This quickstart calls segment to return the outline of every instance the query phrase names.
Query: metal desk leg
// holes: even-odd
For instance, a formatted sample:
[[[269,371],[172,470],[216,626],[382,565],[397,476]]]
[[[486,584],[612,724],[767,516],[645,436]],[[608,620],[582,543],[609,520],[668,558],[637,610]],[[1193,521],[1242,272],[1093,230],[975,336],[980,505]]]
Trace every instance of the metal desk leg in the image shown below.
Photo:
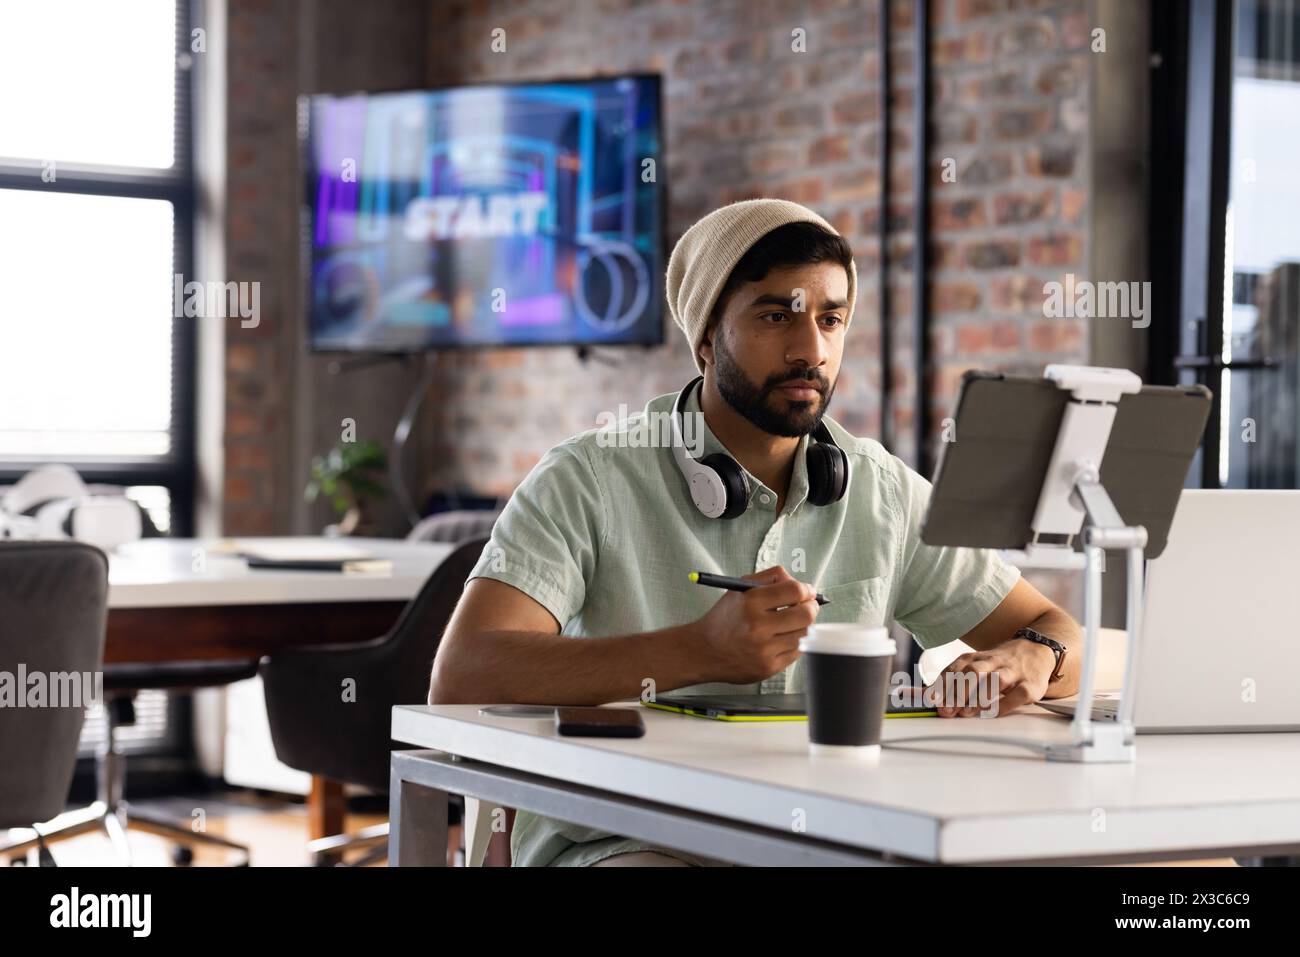
[[[1271,856],[1247,857],[1234,857],[1234,861],[1240,866],[1245,867],[1300,867],[1300,855],[1275,855]]]
[[[390,829],[388,846],[389,866],[446,866],[446,857],[449,801],[446,791],[403,779],[403,764],[400,753],[393,753],[390,775]]]
[[[466,854],[465,867],[480,867],[484,866],[493,832],[492,825],[493,806],[491,802],[464,795],[464,830]]]

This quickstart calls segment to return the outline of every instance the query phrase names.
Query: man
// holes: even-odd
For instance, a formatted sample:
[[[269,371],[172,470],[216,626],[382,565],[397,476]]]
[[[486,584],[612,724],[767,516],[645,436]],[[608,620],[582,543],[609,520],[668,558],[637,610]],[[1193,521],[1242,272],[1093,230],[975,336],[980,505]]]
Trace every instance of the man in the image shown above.
[[[740,515],[710,518],[695,503],[671,447],[624,441],[629,433],[670,413],[677,394],[658,396],[620,430],[589,430],[551,449],[513,494],[449,624],[432,670],[430,703],[514,702],[583,705],[638,698],[644,690],[773,694],[804,689],[797,644],[813,621],[899,622],[927,649],[961,638],[975,650],[954,660],[947,670],[997,682],[997,713],[1076,691],[1082,634],[1076,623],[988,550],[929,547],[918,538],[931,485],[875,441],[852,436],[825,415],[837,380],[856,294],[856,270],[848,244],[819,215],[795,203],[766,199],[731,204],[702,218],[679,241],[668,264],[667,293],[671,314],[686,335],[704,381],[684,396],[683,423],[702,421],[695,458],[726,452],[745,472]],[[515,864],[711,864],[704,858],[520,811],[511,836]],[[810,474],[820,489],[819,464],[806,458],[813,432],[822,421],[849,462],[848,490],[825,505],[810,502]],[[690,569],[744,577],[762,584],[746,592],[724,592],[689,584]],[[958,689],[939,703],[942,717],[972,717],[989,706]],[[832,601],[822,608],[814,599],[819,589]],[[1014,638],[1024,626],[1039,634]],[[694,429],[679,433],[689,447]]]

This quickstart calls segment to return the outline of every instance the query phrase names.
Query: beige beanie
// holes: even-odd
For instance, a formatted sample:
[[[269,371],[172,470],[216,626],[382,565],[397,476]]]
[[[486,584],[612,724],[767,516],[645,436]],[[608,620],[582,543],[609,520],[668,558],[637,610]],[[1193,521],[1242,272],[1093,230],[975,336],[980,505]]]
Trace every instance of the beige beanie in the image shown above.
[[[778,227],[795,222],[814,222],[835,235],[840,235],[825,219],[802,205],[784,200],[764,198],[731,203],[706,215],[687,230],[674,247],[667,269],[666,296],[672,318],[687,336],[697,368],[702,374],[706,368],[697,350],[706,330],[708,319],[718,296],[737,263],[760,238]],[[851,322],[856,296],[856,265],[850,260],[845,328]]]

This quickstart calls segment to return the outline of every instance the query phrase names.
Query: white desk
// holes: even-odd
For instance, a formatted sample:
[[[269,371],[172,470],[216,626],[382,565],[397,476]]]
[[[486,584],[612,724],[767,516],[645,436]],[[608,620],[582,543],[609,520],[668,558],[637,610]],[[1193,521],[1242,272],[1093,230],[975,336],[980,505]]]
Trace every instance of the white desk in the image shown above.
[[[451,544],[418,543],[392,539],[348,538],[339,542],[393,562],[391,573],[346,575],[308,571],[249,569],[243,560],[220,550],[221,540],[175,539],[149,539],[126,545],[110,556],[109,608],[121,608],[369,601],[407,601],[415,595],[431,573],[452,550]],[[261,543],[306,540],[239,537],[238,543],[254,548]]]
[[[381,636],[391,627],[405,606],[454,547],[439,543],[417,543],[386,539],[345,539],[345,543],[394,562],[390,572],[375,574],[249,569],[242,559],[220,552],[220,540],[150,539],[124,546],[110,557],[108,615],[104,661],[109,664],[234,660],[256,660],[281,648],[297,645],[347,644]],[[343,820],[343,785],[314,777],[309,800],[309,830],[313,839],[340,832]],[[239,538],[238,542],[255,545],[265,539]]]
[[[129,544],[110,557],[108,622],[105,663],[257,659],[287,645],[346,643],[381,636],[454,546],[380,539],[348,539],[348,543],[394,563],[389,573],[348,574],[331,572],[249,569],[242,559],[220,551],[218,540],[154,539]],[[262,539],[239,539],[254,545]]]
[[[744,864],[1021,863],[1097,863],[1300,853],[1300,734],[1141,735],[1134,765],[1080,765],[1045,761],[1027,751],[975,742],[930,742],[884,750],[875,766],[808,757],[806,723],[720,723],[641,708],[647,734],[641,739],[561,738],[551,720],[481,715],[476,705],[395,707],[392,737],[426,750],[393,754],[390,863],[439,864],[446,824],[446,792],[467,794],[497,805],[519,808]],[[891,719],[885,721],[885,741],[929,733],[1017,735],[1045,741],[1065,738],[1069,722],[1032,706],[997,719]]]

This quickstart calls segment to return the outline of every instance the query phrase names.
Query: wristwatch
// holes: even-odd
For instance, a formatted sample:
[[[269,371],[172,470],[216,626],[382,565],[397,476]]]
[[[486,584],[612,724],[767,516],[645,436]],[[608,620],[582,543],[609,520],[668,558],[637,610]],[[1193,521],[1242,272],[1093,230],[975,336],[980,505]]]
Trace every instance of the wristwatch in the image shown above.
[[[1014,632],[1013,639],[1022,638],[1044,645],[1053,650],[1056,660],[1055,667],[1049,679],[1049,683],[1056,681],[1060,678],[1062,665],[1068,650],[1062,643],[1028,627],[1023,627]]]

